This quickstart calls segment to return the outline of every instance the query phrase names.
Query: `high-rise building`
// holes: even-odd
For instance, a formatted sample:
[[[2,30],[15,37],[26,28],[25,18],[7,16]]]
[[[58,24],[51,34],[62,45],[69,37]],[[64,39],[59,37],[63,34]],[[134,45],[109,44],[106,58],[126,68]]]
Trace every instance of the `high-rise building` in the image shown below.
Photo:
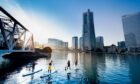
[[[124,15],[122,18],[123,27],[125,40],[126,46],[128,49],[139,47],[140,47],[140,12],[138,13],[128,15]]]
[[[91,12],[88,8],[88,11],[83,14],[83,31],[82,35],[83,39],[83,49],[86,50],[94,50],[96,47],[96,41],[95,34],[94,25],[93,16],[93,12]]]
[[[78,38],[79,37],[75,36],[73,37],[72,38],[72,49],[77,50],[78,48]]]
[[[68,49],[68,42],[64,42],[64,48],[67,49]]]
[[[127,47],[125,45],[125,41],[121,41],[119,42],[118,43],[118,48],[125,49]]]
[[[96,48],[98,48],[103,49],[104,45],[104,41],[102,36],[98,36],[97,38],[96,36]]]
[[[82,50],[83,50],[83,37],[80,37],[79,40],[79,49]]]

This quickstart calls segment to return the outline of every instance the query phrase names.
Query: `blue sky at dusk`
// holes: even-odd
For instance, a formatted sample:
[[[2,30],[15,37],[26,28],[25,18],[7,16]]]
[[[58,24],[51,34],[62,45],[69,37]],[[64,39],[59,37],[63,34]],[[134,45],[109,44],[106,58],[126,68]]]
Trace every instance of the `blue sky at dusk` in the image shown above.
[[[16,18],[28,28],[28,26],[32,33],[33,31],[36,41],[39,41],[43,43],[47,42],[47,38],[51,37],[52,38],[56,38],[61,39],[65,41],[71,42],[71,38],[72,36],[76,36],[80,37],[82,34],[82,28],[83,12],[87,11],[87,9],[90,9],[94,14],[94,24],[95,28],[96,36],[103,36],[104,38],[105,45],[117,44],[118,41],[120,41],[124,40],[123,29],[122,24],[121,17],[126,14],[132,14],[138,12],[140,12],[140,0],[0,0],[0,5]]]

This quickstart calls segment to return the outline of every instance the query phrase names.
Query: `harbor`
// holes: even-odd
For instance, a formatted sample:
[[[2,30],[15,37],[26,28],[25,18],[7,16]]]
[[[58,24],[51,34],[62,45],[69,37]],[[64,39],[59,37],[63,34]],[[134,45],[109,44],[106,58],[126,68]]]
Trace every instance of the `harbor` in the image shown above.
[[[140,84],[140,66],[140,24],[140,1],[136,0],[112,0],[108,1],[104,0],[64,0],[60,1],[52,0],[0,0],[0,84]]]
[[[40,58],[33,61],[28,62],[24,64],[19,67],[14,67],[15,69],[5,75],[4,79],[1,78],[0,83],[9,84],[44,84],[48,83],[57,84],[68,84],[66,83],[73,84],[95,84],[106,83],[110,84],[111,83],[124,84],[128,83],[139,84],[139,79],[140,73],[139,68],[140,56],[134,55],[130,55],[110,54],[96,54],[91,52],[89,53],[83,53],[64,51],[56,51],[58,50],[54,51],[53,50],[51,58]],[[41,76],[47,75],[48,73],[48,64],[50,61],[51,60],[52,60],[54,64],[52,70],[51,79],[47,76],[41,78]],[[71,63],[71,73],[68,77],[67,71],[65,71],[65,68],[69,59]],[[42,70],[38,72],[37,73],[26,76],[22,76],[25,74],[38,71],[38,70]],[[35,62],[36,64],[34,68],[31,66],[32,62]],[[75,61],[78,61],[77,66],[75,66]],[[1,69],[3,65],[1,62]],[[6,65],[8,66],[12,63],[10,63]],[[6,64],[6,59],[5,62],[2,62]],[[76,71],[76,67],[78,68]]]

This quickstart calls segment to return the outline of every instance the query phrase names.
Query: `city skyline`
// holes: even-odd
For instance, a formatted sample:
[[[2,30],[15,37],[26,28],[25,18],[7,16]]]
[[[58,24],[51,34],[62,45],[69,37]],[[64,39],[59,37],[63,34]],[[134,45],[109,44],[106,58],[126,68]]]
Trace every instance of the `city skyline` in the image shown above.
[[[123,0],[125,1],[119,0],[109,0],[105,1],[101,0],[93,0],[95,1],[90,0],[86,1],[87,0],[80,1],[76,1],[72,0],[67,2],[67,1],[62,0],[61,2],[57,2],[53,0],[49,1],[51,0],[45,1],[46,0],[37,1],[37,0],[32,3],[32,0],[28,1],[29,0],[20,1],[22,0],[2,0],[4,1],[0,1],[0,5],[4,7],[8,11],[24,25],[32,31],[36,38],[35,40],[39,40],[43,43],[47,43],[47,38],[54,38],[63,39],[64,41],[68,41],[71,45],[71,40],[70,40],[72,36],[76,36],[81,37],[82,31],[82,16],[83,12],[89,9],[94,13],[95,32],[97,36],[103,36],[104,38],[105,45],[117,44],[118,41],[120,41],[124,40],[123,30],[121,18],[124,15],[128,14],[132,14],[140,11],[140,5],[139,1],[133,0]]]

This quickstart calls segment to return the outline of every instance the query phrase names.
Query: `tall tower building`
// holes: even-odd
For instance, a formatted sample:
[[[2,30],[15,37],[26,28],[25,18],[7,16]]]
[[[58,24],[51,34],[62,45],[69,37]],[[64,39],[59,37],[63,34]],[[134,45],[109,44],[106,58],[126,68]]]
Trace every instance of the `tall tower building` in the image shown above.
[[[139,47],[140,47],[140,12],[138,13],[137,13],[129,15],[124,15],[122,18],[123,27],[125,40],[126,46],[128,49]]]
[[[94,50],[96,47],[96,43],[95,32],[94,25],[93,16],[93,12],[91,12],[88,8],[88,11],[83,14],[83,35],[82,33],[83,41],[83,50]]]
[[[76,36],[72,37],[72,48],[73,50],[77,50],[78,48],[78,38],[79,37]]]

